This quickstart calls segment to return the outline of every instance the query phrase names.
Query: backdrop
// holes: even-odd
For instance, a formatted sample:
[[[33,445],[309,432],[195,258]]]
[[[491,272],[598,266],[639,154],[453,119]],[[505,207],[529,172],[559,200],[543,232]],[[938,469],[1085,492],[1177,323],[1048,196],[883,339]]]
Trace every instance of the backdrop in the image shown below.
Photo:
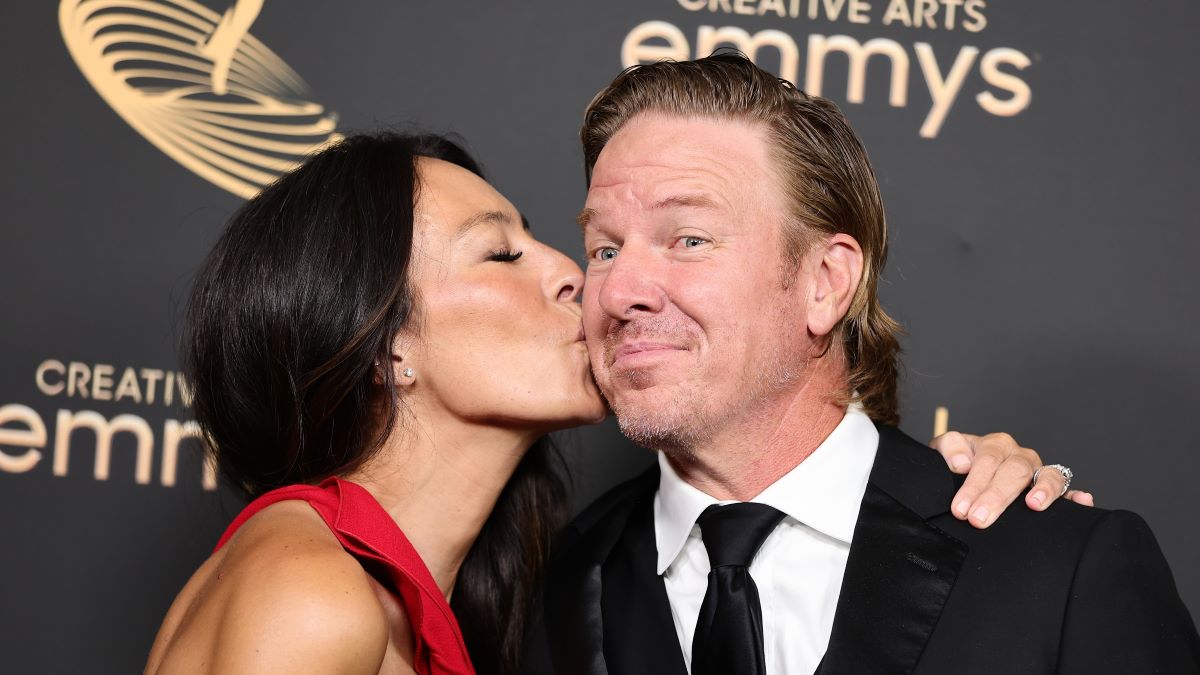
[[[840,103],[864,139],[881,180],[892,230],[884,303],[907,327],[903,426],[918,438],[931,436],[937,407],[947,408],[951,428],[977,432],[1002,430],[1073,469],[1102,506],[1138,510],[1156,531],[1193,615],[1200,609],[1200,557],[1193,486],[1200,468],[1192,416],[1200,413],[1197,296],[1192,276],[1200,248],[1195,212],[1200,5],[1190,0],[1142,3],[1077,0],[546,0],[539,2],[242,0],[43,0],[4,4],[0,12],[4,144],[0,294],[0,511],[4,517],[0,578],[0,669],[11,673],[138,672],[167,606],[241,504],[221,489],[200,461],[176,359],[177,317],[197,266],[237,204],[316,145],[352,130],[410,124],[463,134],[497,185],[529,218],[537,236],[580,259],[576,214],[585,194],[577,132],[584,105],[624,66],[640,60],[702,56],[723,43],[738,46],[765,66]],[[579,506],[648,463],[651,455],[624,442],[611,422],[566,434]]]

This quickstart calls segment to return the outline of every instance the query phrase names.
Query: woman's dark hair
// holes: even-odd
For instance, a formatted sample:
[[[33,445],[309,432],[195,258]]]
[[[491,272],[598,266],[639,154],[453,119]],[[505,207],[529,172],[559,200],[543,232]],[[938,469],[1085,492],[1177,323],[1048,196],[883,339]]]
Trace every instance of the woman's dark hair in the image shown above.
[[[420,316],[409,273],[420,179],[416,164],[420,156],[448,161],[482,176],[481,168],[460,146],[441,136],[376,133],[350,136],[315,155],[244,204],[231,219],[197,276],[187,309],[183,361],[194,391],[193,410],[223,477],[251,497],[285,485],[316,482],[357,469],[374,454],[396,426],[402,405],[390,366],[393,340],[402,329],[413,329]],[[568,517],[565,468],[560,455],[547,438],[532,446],[503,491],[459,572],[452,602],[477,670],[482,674],[516,673],[526,613],[554,536]]]

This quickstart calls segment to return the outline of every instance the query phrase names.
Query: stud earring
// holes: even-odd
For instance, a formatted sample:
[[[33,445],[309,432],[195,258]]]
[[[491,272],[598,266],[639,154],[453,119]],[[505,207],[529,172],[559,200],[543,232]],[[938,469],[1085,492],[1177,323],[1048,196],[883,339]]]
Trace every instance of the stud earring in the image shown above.
[[[409,367],[403,371],[403,376],[407,378],[413,378],[415,374],[413,368]]]

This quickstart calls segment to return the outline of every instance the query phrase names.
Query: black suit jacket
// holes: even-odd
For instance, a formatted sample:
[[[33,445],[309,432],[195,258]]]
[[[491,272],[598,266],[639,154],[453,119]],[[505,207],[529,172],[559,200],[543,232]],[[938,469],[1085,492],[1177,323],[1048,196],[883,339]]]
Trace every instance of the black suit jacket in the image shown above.
[[[980,531],[953,517],[947,509],[962,479],[949,473],[939,455],[893,428],[880,426],[880,444],[855,529],[828,649],[817,672],[821,675],[890,673],[1200,673],[1200,640],[1157,543],[1144,521],[1134,513],[1088,508],[1060,501],[1042,514],[1012,507],[988,530]],[[588,508],[568,529],[551,564],[539,607],[530,623],[524,672],[539,674],[576,675],[686,675],[663,581],[657,576],[652,504],[659,480],[657,467],[614,489]]]

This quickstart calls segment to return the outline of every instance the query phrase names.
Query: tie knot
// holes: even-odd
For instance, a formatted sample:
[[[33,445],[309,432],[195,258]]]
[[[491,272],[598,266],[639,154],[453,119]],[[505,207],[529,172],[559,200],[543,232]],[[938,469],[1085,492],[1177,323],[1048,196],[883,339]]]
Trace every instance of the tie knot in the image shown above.
[[[755,554],[765,539],[783,518],[785,514],[768,505],[748,502],[741,502],[727,505],[714,505],[707,508],[697,519],[712,569],[730,565],[748,567]]]

